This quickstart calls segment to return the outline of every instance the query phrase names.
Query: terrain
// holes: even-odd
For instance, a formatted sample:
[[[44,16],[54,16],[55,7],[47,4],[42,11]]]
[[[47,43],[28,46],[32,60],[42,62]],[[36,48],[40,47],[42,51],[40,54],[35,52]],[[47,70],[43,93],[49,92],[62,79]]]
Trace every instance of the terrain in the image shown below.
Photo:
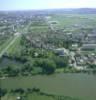
[[[65,9],[37,11],[27,11],[5,12],[0,12],[0,96],[2,100],[59,100],[96,100],[95,92],[96,93],[95,83],[96,84],[95,78],[96,70],[96,9],[81,8],[83,9]]]

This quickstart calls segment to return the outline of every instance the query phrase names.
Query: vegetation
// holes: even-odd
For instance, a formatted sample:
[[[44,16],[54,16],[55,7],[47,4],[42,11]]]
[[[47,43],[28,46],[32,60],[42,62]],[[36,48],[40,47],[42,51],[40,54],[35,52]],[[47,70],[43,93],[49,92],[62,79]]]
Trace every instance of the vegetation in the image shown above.
[[[55,78],[53,80],[53,77],[59,73],[85,73],[87,72],[88,74],[92,73],[96,74],[96,64],[94,63],[94,59],[96,59],[96,50],[94,51],[90,51],[90,53],[87,51],[83,52],[85,51],[77,52],[82,49],[81,48],[83,44],[88,38],[88,34],[92,33],[96,33],[96,14],[73,14],[51,13],[45,13],[38,14],[32,13],[32,15],[29,13],[23,15],[23,14],[19,12],[17,13],[13,13],[3,14],[3,16],[0,12],[1,19],[0,17],[0,79],[1,83],[0,92],[0,97],[4,100],[15,100],[18,96],[23,100],[80,100],[67,96],[59,96],[59,91],[61,95],[64,91],[62,89],[67,80],[66,78],[63,82],[62,77]],[[91,59],[89,63],[89,61],[85,63],[86,62],[81,60],[84,56],[84,59],[89,58]],[[59,53],[54,52],[58,49],[62,49],[63,48],[64,49],[63,54],[61,50]],[[73,44],[77,44],[79,46],[74,50],[72,47]],[[74,65],[78,66],[77,63],[81,64],[81,66],[76,68]],[[77,69],[81,67],[84,66],[83,70],[81,69],[79,70]],[[50,86],[49,81],[52,82]],[[45,89],[46,85],[47,83],[47,89]],[[34,77],[38,77],[35,80]],[[43,78],[38,78],[40,76]],[[49,94],[49,92],[50,88],[51,90]],[[75,84],[79,84],[78,82]],[[66,87],[65,85],[65,89],[66,91]],[[73,82],[72,80],[70,83]],[[94,42],[93,40],[92,43]],[[13,80],[16,79],[15,81]],[[87,86],[83,87],[84,88]]]
[[[20,100],[31,100],[29,99],[34,100],[32,99],[39,100],[46,100],[44,99],[49,100],[58,100],[62,98],[62,99],[71,100],[81,100],[79,99],[74,98],[67,96],[61,96],[49,94],[45,93],[40,91],[40,89],[36,88],[31,89],[29,88],[25,90],[21,88],[17,88],[19,89],[11,90],[11,91],[7,93],[7,91],[5,94],[6,88],[5,90],[3,89],[1,90],[0,88],[0,93],[2,94],[0,94],[2,98],[2,100],[7,100],[5,99],[9,100],[13,99],[11,100],[17,100],[15,99],[19,100],[18,99],[19,96]]]

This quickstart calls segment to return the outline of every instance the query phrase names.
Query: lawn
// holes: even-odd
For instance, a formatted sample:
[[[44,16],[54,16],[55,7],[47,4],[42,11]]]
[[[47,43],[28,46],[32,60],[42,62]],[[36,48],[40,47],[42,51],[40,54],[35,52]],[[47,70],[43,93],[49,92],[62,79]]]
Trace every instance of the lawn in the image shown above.
[[[10,37],[10,39],[6,40],[6,42],[1,45],[0,46],[0,52],[3,52],[1,51],[7,47],[5,46],[9,46],[8,45],[13,39],[13,37]]]
[[[20,45],[21,36],[19,36],[14,43],[14,44],[11,45],[11,46],[7,51],[8,54],[16,54],[16,52],[20,50],[21,46]]]

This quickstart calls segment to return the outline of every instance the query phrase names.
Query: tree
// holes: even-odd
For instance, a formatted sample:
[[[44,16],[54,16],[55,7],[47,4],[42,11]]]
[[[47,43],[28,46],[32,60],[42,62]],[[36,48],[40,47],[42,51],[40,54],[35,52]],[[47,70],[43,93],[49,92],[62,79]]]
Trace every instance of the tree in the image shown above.
[[[95,69],[96,68],[96,64],[89,64],[89,66],[88,64],[89,68],[94,68]]]
[[[59,68],[63,68],[68,66],[68,58],[66,57],[54,57],[53,59],[56,64],[56,67]]]
[[[24,65],[23,70],[25,71],[29,71],[29,73],[32,69],[33,71],[33,65],[31,61],[27,61]]]
[[[9,76],[13,76],[11,77],[16,76],[19,74],[19,69],[14,68],[14,65],[9,65],[11,66],[8,66],[2,70],[4,74],[7,74]]]
[[[0,87],[0,97],[4,96],[7,92],[7,90],[5,89],[1,89]]]
[[[56,68],[56,63],[55,65],[54,61],[47,59],[42,59],[37,61],[36,60],[35,65],[42,68],[42,73],[45,74],[50,74],[54,73],[54,72]]]
[[[26,91],[24,89],[20,88],[16,89],[13,91],[16,93],[18,93],[22,94]]]
[[[46,60],[45,62],[44,60],[42,64],[43,68],[43,72],[49,74],[54,73],[56,66],[54,62],[50,60]]]

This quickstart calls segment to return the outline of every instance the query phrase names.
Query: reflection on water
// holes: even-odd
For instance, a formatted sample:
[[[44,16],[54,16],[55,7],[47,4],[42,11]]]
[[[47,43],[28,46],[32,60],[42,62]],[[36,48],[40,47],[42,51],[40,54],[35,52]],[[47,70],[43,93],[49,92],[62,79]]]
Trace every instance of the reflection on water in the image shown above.
[[[18,66],[22,65],[22,63],[16,60],[11,59],[6,57],[2,57],[0,60],[0,67],[5,67],[10,65],[14,65]]]

